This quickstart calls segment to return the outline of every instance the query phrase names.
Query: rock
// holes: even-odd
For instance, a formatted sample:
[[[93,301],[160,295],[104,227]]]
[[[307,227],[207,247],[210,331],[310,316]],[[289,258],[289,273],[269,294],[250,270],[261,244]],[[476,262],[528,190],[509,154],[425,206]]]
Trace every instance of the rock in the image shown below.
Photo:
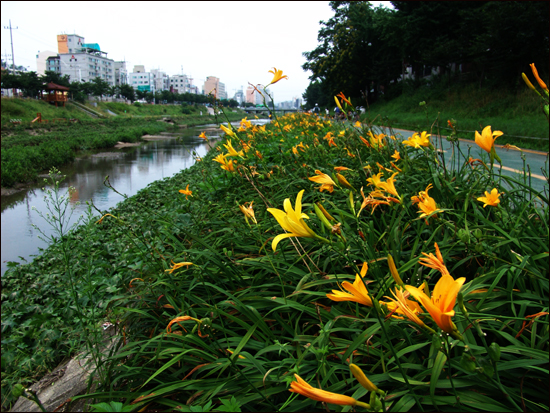
[[[91,355],[85,356],[85,352],[82,352],[70,360],[62,363],[55,369],[30,387],[37,395],[42,404],[47,411],[53,411],[63,405],[58,411],[82,411],[89,400],[79,400],[72,404],[66,401],[69,399],[86,393],[89,378],[94,369],[92,361]],[[115,327],[110,327],[104,333],[104,338],[101,344],[102,359],[109,353],[120,337],[115,334]],[[10,411],[13,412],[40,412],[41,410],[35,402],[21,396]]]

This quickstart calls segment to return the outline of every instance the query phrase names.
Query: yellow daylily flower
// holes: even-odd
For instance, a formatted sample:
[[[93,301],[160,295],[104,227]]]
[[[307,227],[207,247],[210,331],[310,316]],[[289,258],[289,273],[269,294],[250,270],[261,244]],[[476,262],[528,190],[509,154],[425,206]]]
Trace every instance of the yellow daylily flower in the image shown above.
[[[496,206],[500,203],[500,199],[499,198],[500,194],[496,188],[493,188],[491,192],[485,191],[485,195],[486,196],[477,198],[477,200],[484,203],[483,207],[485,208],[488,205],[492,206]]]
[[[395,188],[394,183],[395,179],[393,178],[399,173],[397,172],[393,173],[391,177],[386,180],[385,182],[380,179],[384,173],[381,172],[376,175],[372,177],[367,179],[367,182],[369,182],[369,185],[373,185],[377,188],[382,190],[396,197],[400,200],[401,199]]]
[[[451,318],[456,313],[453,309],[455,304],[457,295],[466,278],[462,277],[456,280],[451,276],[444,273],[435,286],[431,298],[419,289],[409,285],[405,286],[406,290],[417,300],[421,303],[424,308],[428,312],[439,327],[446,332],[456,337],[460,337],[458,331]]]
[[[288,76],[284,75],[283,77],[283,71],[281,70],[277,70],[274,66],[273,70],[270,70],[269,73],[272,73],[274,76],[271,82],[267,85],[266,86],[276,83],[282,79],[284,78],[288,80]]]
[[[235,172],[234,164],[235,166],[236,162],[233,160],[227,160],[223,165],[222,163],[221,168],[227,171],[231,172]]]
[[[318,170],[314,171],[318,176],[307,178],[310,180],[317,183],[322,184],[320,188],[319,189],[321,193],[323,190],[327,190],[332,193],[336,184],[329,175],[325,174]]]
[[[246,117],[242,119],[240,123],[240,126],[246,129],[246,128],[250,128],[252,127],[252,123],[246,119],[248,118]]]
[[[236,136],[232,129],[231,125],[229,124],[228,123],[228,127],[224,126],[225,125],[220,125],[220,128],[229,136]]]
[[[230,139],[229,141],[228,139],[227,144],[223,144],[223,146],[227,149],[229,157],[230,156],[235,156],[244,157],[243,152],[242,150],[238,152],[232,147],[232,143]]]
[[[418,207],[421,211],[417,212],[421,214],[420,217],[423,217],[428,215],[439,210],[435,201],[432,197],[429,196],[428,191],[434,186],[431,184],[429,184],[425,191],[420,191],[418,195],[410,198],[413,203],[418,203]]]
[[[351,397],[318,389],[313,387],[306,382],[298,375],[294,374],[296,380],[291,383],[289,391],[294,393],[298,393],[313,400],[334,404],[339,405],[359,406],[370,409],[370,405],[358,401]]]
[[[227,155],[220,153],[220,154],[213,158],[213,161],[217,162],[221,164],[225,164],[226,162],[225,158],[226,158]]]
[[[475,131],[475,143],[481,148],[490,154],[493,148],[495,140],[504,133],[500,131],[491,132],[491,126],[486,126],[483,130],[481,136],[478,131]]]
[[[400,154],[397,150],[395,150],[393,155],[391,157],[395,159],[395,161],[397,161],[401,159]]]
[[[362,279],[366,274],[368,269],[368,264],[364,262],[359,275],[358,273],[353,284],[345,280],[341,285],[347,292],[336,290],[332,290],[332,293],[325,294],[330,299],[338,302],[345,301],[350,301],[359,303],[371,307],[373,306],[372,301],[368,294],[368,291],[363,282]]]
[[[431,145],[429,139],[431,135],[426,133],[428,132],[424,131],[423,131],[420,136],[418,133],[414,133],[412,137],[404,141],[403,142],[404,145],[410,146],[416,148],[420,148],[421,146],[426,147],[430,146]]]
[[[299,237],[314,238],[329,242],[324,238],[319,236],[307,226],[304,219],[309,219],[308,215],[302,212],[302,197],[305,190],[301,190],[296,197],[295,209],[293,209],[289,198],[286,198],[283,205],[285,212],[275,208],[269,208],[266,210],[273,215],[279,224],[287,233],[277,235],[272,242],[272,248],[275,252],[278,244],[282,239],[290,237]]]
[[[179,192],[186,195],[186,201],[188,198],[188,196],[192,196],[192,192],[193,191],[189,190],[189,184],[188,184],[185,190],[181,189],[180,188]]]
[[[246,202],[243,206],[239,205],[239,208],[244,215],[247,223],[248,223],[248,218],[252,219],[257,225],[257,221],[253,210],[253,202],[254,201],[250,202],[248,207],[246,206]]]

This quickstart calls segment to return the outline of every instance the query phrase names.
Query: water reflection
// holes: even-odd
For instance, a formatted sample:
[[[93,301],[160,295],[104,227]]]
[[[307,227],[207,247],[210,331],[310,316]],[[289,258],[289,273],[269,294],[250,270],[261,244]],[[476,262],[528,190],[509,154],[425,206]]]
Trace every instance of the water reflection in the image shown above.
[[[104,210],[114,206],[125,198],[102,185],[107,174],[112,185],[121,193],[132,196],[152,182],[171,176],[183,169],[192,166],[195,162],[192,152],[195,151],[199,157],[205,156],[213,143],[204,141],[198,138],[198,134],[206,128],[202,126],[183,130],[176,139],[168,137],[162,140],[147,142],[138,147],[128,147],[120,149],[112,149],[91,153],[61,169],[61,173],[67,176],[61,185],[62,193],[66,192],[70,185],[77,189],[69,200],[76,209],[70,223],[76,222],[79,216],[85,215],[87,209],[86,200],[92,200],[99,209]],[[48,225],[32,208],[33,206],[43,213],[48,212],[44,197],[43,182],[36,186],[9,196],[1,196],[1,274],[7,270],[7,261],[25,262],[23,260],[31,261],[33,256],[38,254],[41,248],[46,248],[47,244],[38,238],[38,234],[31,224],[37,224],[48,236],[52,233]],[[209,129],[207,134],[211,140],[219,136],[219,128]]]

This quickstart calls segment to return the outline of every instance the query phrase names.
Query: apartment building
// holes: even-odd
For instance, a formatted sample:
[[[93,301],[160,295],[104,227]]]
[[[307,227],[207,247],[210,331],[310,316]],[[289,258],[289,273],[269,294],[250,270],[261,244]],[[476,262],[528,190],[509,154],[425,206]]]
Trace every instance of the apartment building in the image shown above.
[[[219,78],[212,76],[208,76],[204,84],[203,89],[203,93],[206,95],[216,90],[216,95],[218,99],[227,99],[227,95],[224,83],[220,82]]]
[[[101,50],[97,43],[85,43],[84,37],[75,34],[71,35],[64,35],[57,35],[58,47],[58,54],[55,56],[50,56],[46,58],[45,70],[50,70],[59,73],[63,76],[68,75],[71,81],[91,82],[94,78],[98,77],[104,80],[113,87],[115,84],[115,63],[113,59],[107,58],[107,53]]]
[[[188,93],[190,90],[190,80],[187,75],[174,75],[169,77],[169,89],[174,93]]]

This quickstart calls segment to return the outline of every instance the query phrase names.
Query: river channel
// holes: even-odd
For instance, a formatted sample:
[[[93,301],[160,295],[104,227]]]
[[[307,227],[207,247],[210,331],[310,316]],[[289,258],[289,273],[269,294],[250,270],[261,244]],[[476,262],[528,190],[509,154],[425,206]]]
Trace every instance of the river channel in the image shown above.
[[[152,182],[171,176],[183,169],[190,168],[195,162],[195,156],[204,157],[212,144],[197,137],[204,130],[211,141],[220,136],[220,128],[213,124],[185,129],[175,136],[168,136],[164,139],[148,141],[138,146],[104,150],[88,153],[83,157],[59,170],[67,177],[60,185],[62,194],[66,193],[69,186],[75,187],[76,191],[70,201],[75,210],[70,223],[75,223],[80,215],[85,215],[88,207],[86,201],[92,200],[99,210],[106,210],[115,206],[125,198],[104,186],[104,179],[108,174],[112,186],[121,193],[132,196]],[[49,236],[52,232],[48,224],[32,207],[45,214],[48,212],[44,197],[43,182],[35,186],[8,196],[1,196],[1,275],[8,269],[8,262],[28,263],[48,245],[37,236],[41,235],[32,224],[37,226]]]

